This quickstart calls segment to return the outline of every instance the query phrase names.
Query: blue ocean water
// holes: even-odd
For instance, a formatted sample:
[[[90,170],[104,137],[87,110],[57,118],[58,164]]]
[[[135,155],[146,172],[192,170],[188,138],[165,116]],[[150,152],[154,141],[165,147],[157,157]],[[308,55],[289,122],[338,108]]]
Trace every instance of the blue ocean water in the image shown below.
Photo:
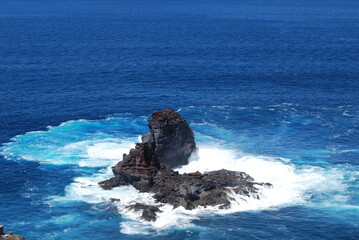
[[[79,239],[245,239],[359,239],[358,161],[359,157],[359,1],[310,0],[180,1],[93,1],[0,0],[0,152],[0,224],[30,240]],[[259,201],[247,201],[228,212],[198,211],[192,215],[183,211],[172,211],[157,224],[148,225],[107,201],[107,195],[119,196],[123,202],[141,199],[148,202],[148,196],[142,196],[128,188],[121,188],[111,193],[99,191],[94,183],[108,176],[110,167],[136,142],[139,135],[147,131],[146,120],[153,110],[172,109],[179,111],[193,127],[201,156],[191,162],[187,169],[223,167],[246,171],[258,180],[269,181],[275,186]]]

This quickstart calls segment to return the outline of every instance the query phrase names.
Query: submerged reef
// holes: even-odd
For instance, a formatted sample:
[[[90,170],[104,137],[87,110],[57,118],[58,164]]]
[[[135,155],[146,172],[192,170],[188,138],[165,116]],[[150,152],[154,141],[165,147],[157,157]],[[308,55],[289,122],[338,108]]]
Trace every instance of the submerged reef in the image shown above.
[[[177,112],[171,110],[153,111],[152,118],[148,119],[150,131],[142,136],[142,143],[136,143],[135,148],[130,150],[128,154],[124,154],[123,160],[111,168],[115,177],[98,183],[103,189],[108,190],[121,185],[131,185],[141,192],[151,192],[158,203],[167,203],[177,207],[181,206],[189,210],[193,209],[199,206],[218,206],[221,208],[229,208],[233,199],[232,194],[244,195],[259,198],[258,189],[256,186],[272,186],[268,183],[258,183],[246,173],[226,170],[225,169],[203,173],[197,172],[181,174],[171,169],[188,163],[189,156],[196,151],[196,146],[193,132],[184,118]],[[139,203],[127,207],[135,211],[142,211],[142,219],[149,221],[156,221],[156,214],[160,209],[156,206],[150,206]]]
[[[4,232],[4,226],[2,225],[0,225],[0,240],[25,240],[25,238],[21,236],[15,234],[11,232],[8,232],[6,235]]]

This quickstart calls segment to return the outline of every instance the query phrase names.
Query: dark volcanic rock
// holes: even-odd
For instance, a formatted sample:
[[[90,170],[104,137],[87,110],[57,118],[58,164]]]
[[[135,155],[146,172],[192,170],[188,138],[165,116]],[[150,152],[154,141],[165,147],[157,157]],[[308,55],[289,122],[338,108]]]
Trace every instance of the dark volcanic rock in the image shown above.
[[[270,183],[256,183],[250,176],[243,172],[238,172],[225,170],[221,170],[204,173],[196,172],[185,174],[181,174],[169,168],[189,163],[188,159],[192,152],[196,150],[193,133],[186,121],[176,112],[168,110],[153,112],[152,118],[148,120],[150,131],[142,136],[142,143],[137,143],[135,148],[130,150],[129,154],[124,154],[122,161],[112,168],[115,176],[108,180],[99,183],[103,189],[108,190],[119,185],[132,185],[141,192],[150,192],[154,193],[154,197],[158,202],[171,204],[175,207],[182,206],[187,209],[192,209],[198,206],[214,206],[219,205],[220,208],[228,208],[230,205],[230,201],[235,199],[230,197],[232,193],[259,198],[258,190],[258,186],[271,187]],[[143,211],[142,218],[148,221],[154,221],[159,210],[157,207],[140,204],[136,204],[128,207],[137,211]]]
[[[113,203],[116,202],[121,202],[121,200],[117,198],[110,198],[109,201]]]
[[[179,174],[170,170],[165,169],[159,171],[154,180],[155,184],[151,191],[155,193],[154,197],[158,201],[164,203],[169,203],[176,207],[181,206],[187,209],[192,209],[199,206],[212,206],[219,205],[223,207],[229,206],[232,199],[227,195],[231,192],[248,196],[252,195],[259,199],[257,186],[261,186],[270,187],[271,185],[267,183],[256,183],[250,176],[243,172],[239,172],[224,170],[214,171],[202,174],[198,172],[187,174]]]
[[[142,215],[141,218],[147,221],[155,221],[157,218],[157,212],[161,212],[161,211],[158,207],[154,206],[147,205],[139,203],[136,203],[136,204],[128,206],[127,208],[132,210],[136,212],[141,211],[142,211]]]
[[[150,142],[154,141],[155,149],[154,153],[157,157],[159,162],[164,166],[168,168],[176,167],[182,165],[188,164],[188,159],[196,147],[194,139],[194,135],[187,122],[183,119],[179,113],[169,110],[153,112],[152,117],[149,121],[150,132],[144,135],[142,139],[143,142]]]
[[[25,240],[25,238],[21,236],[15,234],[11,232],[10,232],[6,234],[4,234],[4,229],[3,225],[0,225],[0,240]]]

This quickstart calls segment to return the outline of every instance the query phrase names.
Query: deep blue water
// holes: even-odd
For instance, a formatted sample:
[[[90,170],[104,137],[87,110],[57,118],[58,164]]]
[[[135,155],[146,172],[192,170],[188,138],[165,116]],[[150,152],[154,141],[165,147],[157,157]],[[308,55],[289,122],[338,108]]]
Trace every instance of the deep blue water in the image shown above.
[[[45,239],[196,239],[359,239],[359,200],[358,189],[359,137],[359,2],[355,0],[318,0],[174,1],[44,1],[0,1],[0,141],[2,145],[0,157],[0,224],[30,240]],[[137,222],[118,212],[109,203],[93,198],[93,191],[77,183],[82,179],[91,178],[116,162],[117,148],[137,141],[137,136],[147,131],[146,119],[153,110],[172,109],[179,111],[190,123],[200,147],[235,153],[236,157],[212,159],[228,165],[228,161],[251,171],[251,165],[240,157],[254,156],[253,165],[258,161],[268,165],[255,167],[252,174],[276,173],[268,176],[289,191],[287,198],[280,204],[248,211],[235,211],[229,214],[201,214],[187,226],[181,225],[162,229],[150,228],[144,236],[140,222],[137,234],[128,234],[123,228]]]

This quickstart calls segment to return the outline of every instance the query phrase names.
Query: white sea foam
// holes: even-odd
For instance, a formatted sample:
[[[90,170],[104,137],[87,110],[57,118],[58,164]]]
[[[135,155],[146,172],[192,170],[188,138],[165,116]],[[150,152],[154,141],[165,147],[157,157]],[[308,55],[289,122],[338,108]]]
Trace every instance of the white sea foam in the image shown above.
[[[104,141],[102,142],[97,142],[89,144],[84,148],[85,152],[83,156],[81,161],[79,162],[79,166],[95,167],[98,166],[108,166],[109,164],[113,164],[118,162],[122,160],[123,153],[128,153],[129,149],[133,148],[134,144],[125,141],[119,142]]]
[[[233,203],[232,211],[249,210],[255,210],[304,203],[306,199],[310,197],[313,192],[324,191],[328,191],[338,189],[342,189],[341,181],[343,177],[340,172],[327,171],[318,167],[308,166],[299,168],[292,164],[287,164],[291,160],[280,158],[276,158],[261,156],[254,156],[239,154],[232,150],[228,150],[216,148],[199,148],[197,155],[197,159],[191,159],[191,162],[187,165],[177,169],[180,173],[197,171],[209,171],[219,169],[226,169],[245,172],[252,176],[258,182],[270,182],[274,187],[270,189],[262,189],[262,200],[252,199],[246,199],[247,202],[238,204]]]
[[[106,167],[121,160],[124,153],[128,153],[130,148],[134,147],[134,143],[132,141],[120,140],[113,138],[97,139],[74,142],[62,143],[61,144],[50,138],[43,144],[33,144],[27,141],[21,142],[21,141],[6,145],[1,149],[1,153],[8,158],[12,158],[24,159],[30,161],[36,161],[45,164],[56,164],[54,165],[69,164],[78,165],[81,167]]]

